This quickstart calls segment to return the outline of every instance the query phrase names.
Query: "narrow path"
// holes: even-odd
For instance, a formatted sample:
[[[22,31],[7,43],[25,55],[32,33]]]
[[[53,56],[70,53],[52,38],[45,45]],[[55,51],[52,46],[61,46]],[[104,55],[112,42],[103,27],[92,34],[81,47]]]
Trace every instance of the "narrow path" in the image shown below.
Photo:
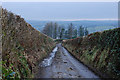
[[[100,78],[96,75],[85,66],[81,63],[68,53],[68,52],[65,48],[60,45],[62,44],[58,44],[56,47],[47,59],[45,59],[41,64],[40,62],[40,67],[39,71],[40,70],[37,76],[39,78]]]

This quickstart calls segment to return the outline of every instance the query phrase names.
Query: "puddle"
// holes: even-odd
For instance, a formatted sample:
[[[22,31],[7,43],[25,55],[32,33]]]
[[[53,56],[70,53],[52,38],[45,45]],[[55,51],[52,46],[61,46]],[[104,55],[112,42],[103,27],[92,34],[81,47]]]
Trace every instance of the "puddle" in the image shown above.
[[[55,57],[55,55],[58,49],[58,47],[55,47],[48,57],[43,60],[39,65],[41,67],[46,67],[51,65],[54,57]]]

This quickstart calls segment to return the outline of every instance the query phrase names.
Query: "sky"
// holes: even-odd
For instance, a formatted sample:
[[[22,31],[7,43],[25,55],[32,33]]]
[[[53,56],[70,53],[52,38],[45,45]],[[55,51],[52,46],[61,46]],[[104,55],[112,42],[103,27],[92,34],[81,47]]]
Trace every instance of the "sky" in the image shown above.
[[[2,2],[118,2],[120,0],[2,0]]]
[[[55,1],[54,0],[50,0],[51,2],[41,2],[42,1],[36,2],[36,1],[38,0],[34,0],[35,2],[24,2],[26,0],[21,0],[22,2],[14,2],[14,0],[11,0],[11,2],[8,2],[8,0],[4,0],[4,2],[2,2],[2,7],[7,9],[7,10],[19,15],[20,15],[27,20],[69,20],[67,21],[71,20],[75,21],[73,20],[113,20],[118,18],[118,4],[119,3],[115,2],[116,1],[118,0],[114,0],[115,1],[113,3],[113,0],[106,0],[107,1],[111,1],[109,2],[101,2],[99,1],[101,0],[97,0],[100,2],[91,2],[87,2],[89,0],[86,0],[86,2],[70,2],[71,1],[69,0],[69,2],[53,2],[51,1]],[[32,1],[34,1],[32,0],[30,0]],[[48,0],[44,0],[46,1]],[[72,1],[74,0],[71,0]]]

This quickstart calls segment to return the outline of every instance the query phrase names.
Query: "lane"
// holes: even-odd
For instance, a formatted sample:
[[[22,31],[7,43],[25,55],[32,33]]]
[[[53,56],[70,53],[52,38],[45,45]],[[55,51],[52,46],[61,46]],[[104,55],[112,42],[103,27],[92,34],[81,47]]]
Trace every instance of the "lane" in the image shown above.
[[[96,75],[84,65],[81,63],[76,59],[72,56],[70,54],[63,46],[61,51],[67,56],[69,60],[76,68],[79,72],[80,75],[84,78],[100,78]]]
[[[67,50],[63,47],[62,48],[61,44],[58,44],[51,54],[53,54],[53,52],[55,52],[54,57],[53,56],[51,61],[51,56],[50,56],[46,59],[40,63],[40,67],[39,72],[37,76],[37,78],[100,78],[96,75],[85,66],[77,60],[72,56],[71,56]],[[43,62],[45,62],[47,59],[49,62],[49,58],[51,62],[50,62],[51,64],[47,66],[42,66],[44,65]],[[45,65],[47,63],[46,61]]]

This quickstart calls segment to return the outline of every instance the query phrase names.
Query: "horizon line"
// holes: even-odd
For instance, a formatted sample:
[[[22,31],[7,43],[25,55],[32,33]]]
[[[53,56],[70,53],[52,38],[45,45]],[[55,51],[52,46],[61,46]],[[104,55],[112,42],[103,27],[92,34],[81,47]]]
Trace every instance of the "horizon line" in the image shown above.
[[[120,19],[43,19],[35,20],[33,19],[35,21],[116,21],[120,20]],[[27,21],[31,21],[29,20],[27,20]],[[31,20],[32,21],[32,18]]]

